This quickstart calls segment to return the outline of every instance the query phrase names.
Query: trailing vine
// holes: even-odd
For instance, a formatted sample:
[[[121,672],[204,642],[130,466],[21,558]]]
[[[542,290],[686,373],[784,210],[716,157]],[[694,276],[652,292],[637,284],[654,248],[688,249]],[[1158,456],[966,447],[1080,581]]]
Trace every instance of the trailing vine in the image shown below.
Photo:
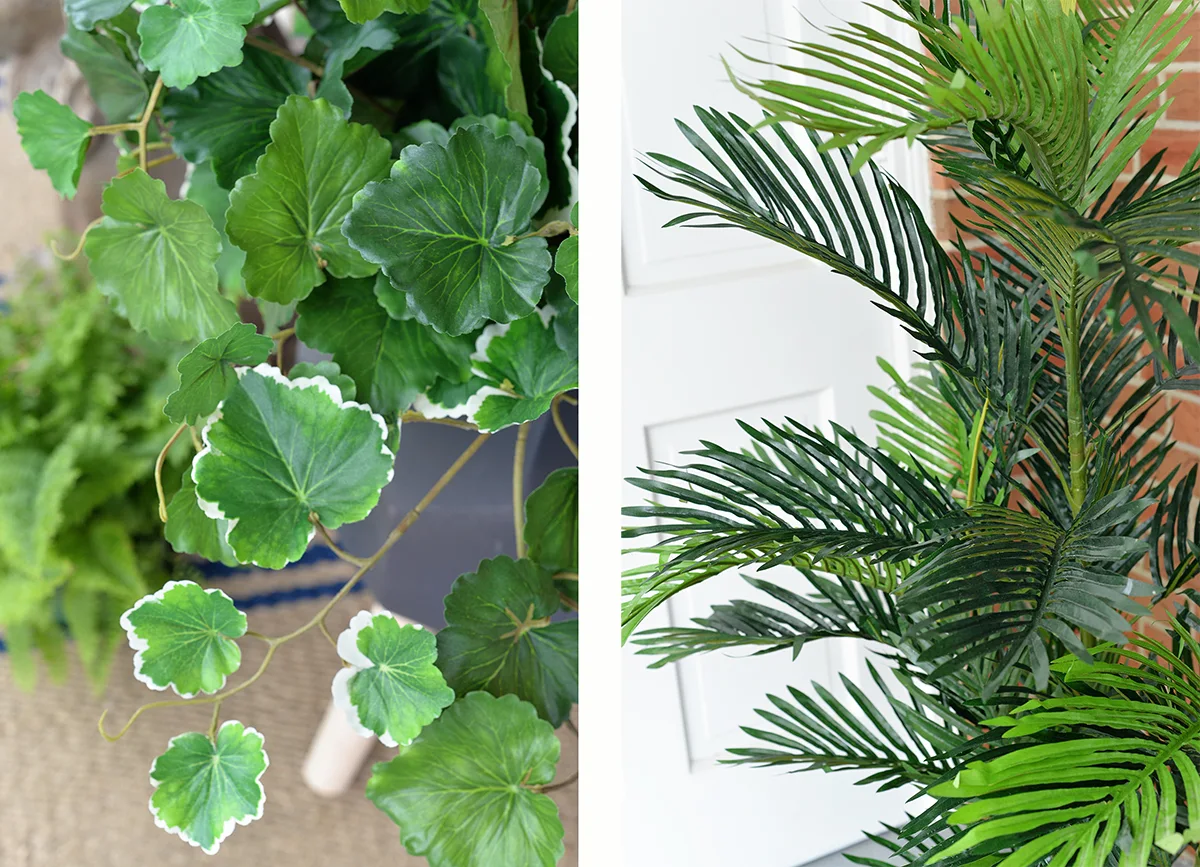
[[[41,91],[21,94],[13,105],[24,150],[64,197],[74,197],[91,142],[108,136],[121,154],[101,211],[69,258],[85,255],[96,289],[133,328],[163,342],[184,344],[176,388],[162,408],[173,429],[154,462],[157,514],[176,553],[237,566],[283,569],[320,543],[356,570],[313,617],[282,636],[260,634],[226,594],[189,580],[170,581],[120,615],[140,682],[176,696],[143,704],[114,732],[98,721],[107,741],[130,734],[141,715],[166,707],[204,706],[202,727],[175,737],[150,769],[156,824],[210,854],[238,827],[263,815],[267,733],[223,715],[227,701],[256,685],[288,643],[316,629],[333,645],[329,688],[354,729],[401,751],[374,769],[366,795],[399,825],[403,846],[438,867],[486,864],[554,865],[563,853],[563,826],[547,793],[574,781],[557,779],[558,738],[577,698],[577,470],[560,469],[526,496],[525,458],[531,425],[544,415],[573,456],[579,451],[560,410],[577,390],[578,206],[576,190],[577,10],[569,0],[173,0],[135,5],[129,0],[63,0],[69,24],[63,51],[79,65],[105,123],[91,123]],[[331,629],[330,613],[405,534],[495,432],[517,427],[511,474],[515,558],[495,557],[457,580],[445,601],[447,627],[436,634],[368,610]],[[338,527],[368,518],[404,455],[399,429],[414,422],[472,430],[476,437],[372,554],[345,551],[336,540]],[[188,165],[181,197],[153,170],[179,159]],[[267,647],[258,668],[237,682],[245,640]],[[299,340],[329,359],[289,365],[288,346]],[[466,747],[475,758],[468,768],[454,758]]]

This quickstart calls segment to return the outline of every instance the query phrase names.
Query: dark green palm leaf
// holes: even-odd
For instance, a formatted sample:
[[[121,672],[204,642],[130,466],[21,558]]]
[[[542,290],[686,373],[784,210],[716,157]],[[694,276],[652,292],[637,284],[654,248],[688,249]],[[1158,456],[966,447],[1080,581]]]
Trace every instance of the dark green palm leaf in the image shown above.
[[[1128,488],[1088,502],[1068,527],[1062,528],[1045,519],[1002,507],[980,506],[943,523],[949,526],[942,547],[923,560],[900,588],[901,609],[909,614],[928,611],[928,618],[914,628],[912,638],[929,640],[920,659],[939,664],[934,677],[959,669],[967,660],[994,658],[994,671],[982,694],[986,700],[1017,663],[1030,667],[1037,687],[1044,690],[1049,675],[1048,641],[1060,643],[1083,659],[1091,659],[1074,631],[1079,628],[1105,640],[1120,641],[1129,625],[1121,613],[1147,613],[1129,598],[1128,578],[1111,570],[1111,563],[1142,555],[1147,545],[1139,539],[1112,535],[1112,527],[1124,525],[1142,513],[1153,501],[1135,499],[1136,491]]]

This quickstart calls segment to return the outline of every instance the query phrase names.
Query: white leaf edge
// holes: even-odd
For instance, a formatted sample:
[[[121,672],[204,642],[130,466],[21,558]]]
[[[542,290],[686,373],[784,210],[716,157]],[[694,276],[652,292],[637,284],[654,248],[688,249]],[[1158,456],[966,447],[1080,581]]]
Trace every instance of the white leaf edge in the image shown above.
[[[136,628],[131,621],[130,616],[143,606],[152,602],[159,604],[165,602],[165,595],[177,586],[188,585],[199,587],[207,595],[218,595],[225,598],[236,608],[236,602],[223,591],[218,588],[203,588],[195,581],[169,581],[157,592],[143,597],[130,608],[122,614],[119,623],[126,632],[128,643],[134,651],[134,677],[151,689],[157,691],[165,691],[168,687],[183,699],[190,699],[201,693],[213,694],[224,688],[228,675],[223,675],[220,685],[211,692],[200,691],[192,693],[181,693],[174,683],[158,685],[143,671],[145,650],[149,649],[149,642],[137,635]]]
[[[388,471],[387,479],[376,494],[376,504],[383,488],[393,480],[395,455],[387,445],[388,428],[383,417],[364,404],[353,401],[343,400],[341,390],[324,376],[289,378],[271,364],[263,363],[253,367],[236,367],[239,380],[249,371],[273,380],[289,388],[302,389],[316,388],[319,392],[330,398],[338,409],[352,409],[365,412],[373,418],[381,430],[381,453],[390,458],[393,464]],[[244,560],[230,541],[230,535],[240,519],[226,517],[218,503],[206,501],[200,496],[197,487],[196,502],[207,517],[215,520],[228,522],[225,532],[225,542],[241,562],[248,563],[260,568],[270,568],[252,559]],[[208,438],[212,426],[222,418],[223,399],[215,411],[205,420],[200,434],[203,447],[193,458],[191,470],[193,482],[196,482],[195,471],[201,460],[210,453],[221,455],[212,446]],[[316,526],[311,526],[306,545],[311,543],[316,534]],[[401,424],[398,417],[396,422],[398,430]]]
[[[376,618],[397,619],[391,612],[384,610],[374,612],[362,610],[351,619],[347,628],[339,634],[337,641],[337,653],[350,667],[344,667],[335,674],[331,686],[334,705],[341,710],[356,733],[365,738],[376,738],[377,734],[362,724],[358,708],[351,699],[349,689],[351,679],[361,671],[375,666],[374,662],[363,654],[358,647],[358,637],[362,630],[373,624]],[[395,748],[401,745],[386,731],[377,737],[385,747]],[[424,628],[418,623],[402,623],[400,627],[411,626],[419,631]],[[413,741],[409,740],[403,746],[409,745]]]
[[[253,727],[247,727],[237,720],[226,720],[221,726],[217,734],[227,726],[232,724],[243,725],[243,735],[253,735],[258,737],[260,749],[264,758],[264,767],[255,778],[255,783],[259,788],[261,795],[259,799],[256,813],[239,819],[231,818],[226,820],[221,833],[215,840],[211,849],[204,848],[199,842],[193,839],[180,827],[170,827],[161,817],[153,802],[153,794],[149,801],[149,808],[157,827],[178,837],[192,846],[199,848],[207,855],[215,855],[219,851],[221,843],[232,833],[236,826],[245,826],[261,818],[263,814],[266,800],[266,791],[260,781],[271,763],[265,748],[265,737]],[[156,790],[160,784],[153,776],[154,766],[157,762],[157,757],[150,771],[150,783]],[[177,735],[168,741],[167,752],[171,749],[177,739],[186,735]]]
[[[474,362],[490,361],[488,353],[492,342],[507,335],[511,327],[511,323],[490,323],[482,331],[476,341],[475,349],[469,359]],[[472,410],[470,421],[477,424],[475,415],[487,397],[497,396],[515,400],[513,395],[491,385],[483,386],[470,400],[478,399]],[[557,310],[548,304],[535,309],[535,313],[542,319],[543,329],[550,329],[553,319],[557,314]],[[477,367],[472,366],[471,374],[486,380],[490,377]],[[511,427],[518,423],[511,423],[499,428],[491,429],[480,427],[481,432],[494,433],[507,427]]]

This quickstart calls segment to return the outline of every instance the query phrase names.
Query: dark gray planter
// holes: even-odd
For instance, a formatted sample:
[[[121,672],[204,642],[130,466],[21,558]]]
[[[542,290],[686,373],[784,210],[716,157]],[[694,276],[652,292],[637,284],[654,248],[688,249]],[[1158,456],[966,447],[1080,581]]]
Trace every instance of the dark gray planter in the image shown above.
[[[404,537],[366,577],[367,585],[381,604],[395,613],[437,629],[444,625],[443,600],[457,576],[476,570],[481,560],[504,554],[516,556],[512,509],[512,467],[517,428],[513,427],[495,434],[457,475]],[[353,553],[368,553],[378,549],[387,536],[477,435],[472,432],[438,424],[413,423],[403,426],[394,479],[383,491],[380,503],[367,520],[340,528],[338,543]],[[575,465],[575,460],[560,439],[548,414],[532,425],[528,442],[525,469],[526,497],[554,469]],[[563,404],[563,418],[568,430],[575,434],[577,416],[575,408]]]

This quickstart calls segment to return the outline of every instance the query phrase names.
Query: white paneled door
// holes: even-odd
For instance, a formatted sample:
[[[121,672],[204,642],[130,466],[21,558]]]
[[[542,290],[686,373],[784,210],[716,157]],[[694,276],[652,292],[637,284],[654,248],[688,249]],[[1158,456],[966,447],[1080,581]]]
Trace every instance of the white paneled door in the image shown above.
[[[818,426],[831,420],[870,433],[868,384],[885,384],[875,359],[881,355],[904,372],[910,357],[902,332],[867,299],[866,292],[800,255],[733,229],[659,228],[679,210],[644,193],[632,178],[641,152],[660,152],[690,160],[693,155],[674,125],[677,116],[694,125],[693,104],[756,116],[755,106],[727,82],[718,56],[734,57],[730,44],[764,53],[781,50],[750,39],[820,39],[822,27],[875,14],[857,0],[625,0],[623,77],[625,154],[628,182],[624,194],[624,467],[628,476],[649,463],[670,462],[705,438],[733,448],[745,440],[735,421],[790,418]],[[861,829],[902,818],[905,794],[878,795],[844,775],[800,774],[718,765],[726,748],[750,743],[737,727],[754,723],[753,708],[766,706],[765,695],[817,679],[835,691],[840,673],[862,682],[865,672],[860,646],[827,642],[808,646],[794,663],[787,653],[751,659],[709,654],[654,672],[628,647],[624,658],[625,867],[795,867],[862,840]],[[738,575],[725,575],[679,596],[643,626],[683,625],[717,603],[753,595]],[[923,202],[925,165],[900,151],[889,151],[881,161]],[[627,486],[627,502],[638,502],[639,492]],[[794,573],[781,579],[795,587]]]

